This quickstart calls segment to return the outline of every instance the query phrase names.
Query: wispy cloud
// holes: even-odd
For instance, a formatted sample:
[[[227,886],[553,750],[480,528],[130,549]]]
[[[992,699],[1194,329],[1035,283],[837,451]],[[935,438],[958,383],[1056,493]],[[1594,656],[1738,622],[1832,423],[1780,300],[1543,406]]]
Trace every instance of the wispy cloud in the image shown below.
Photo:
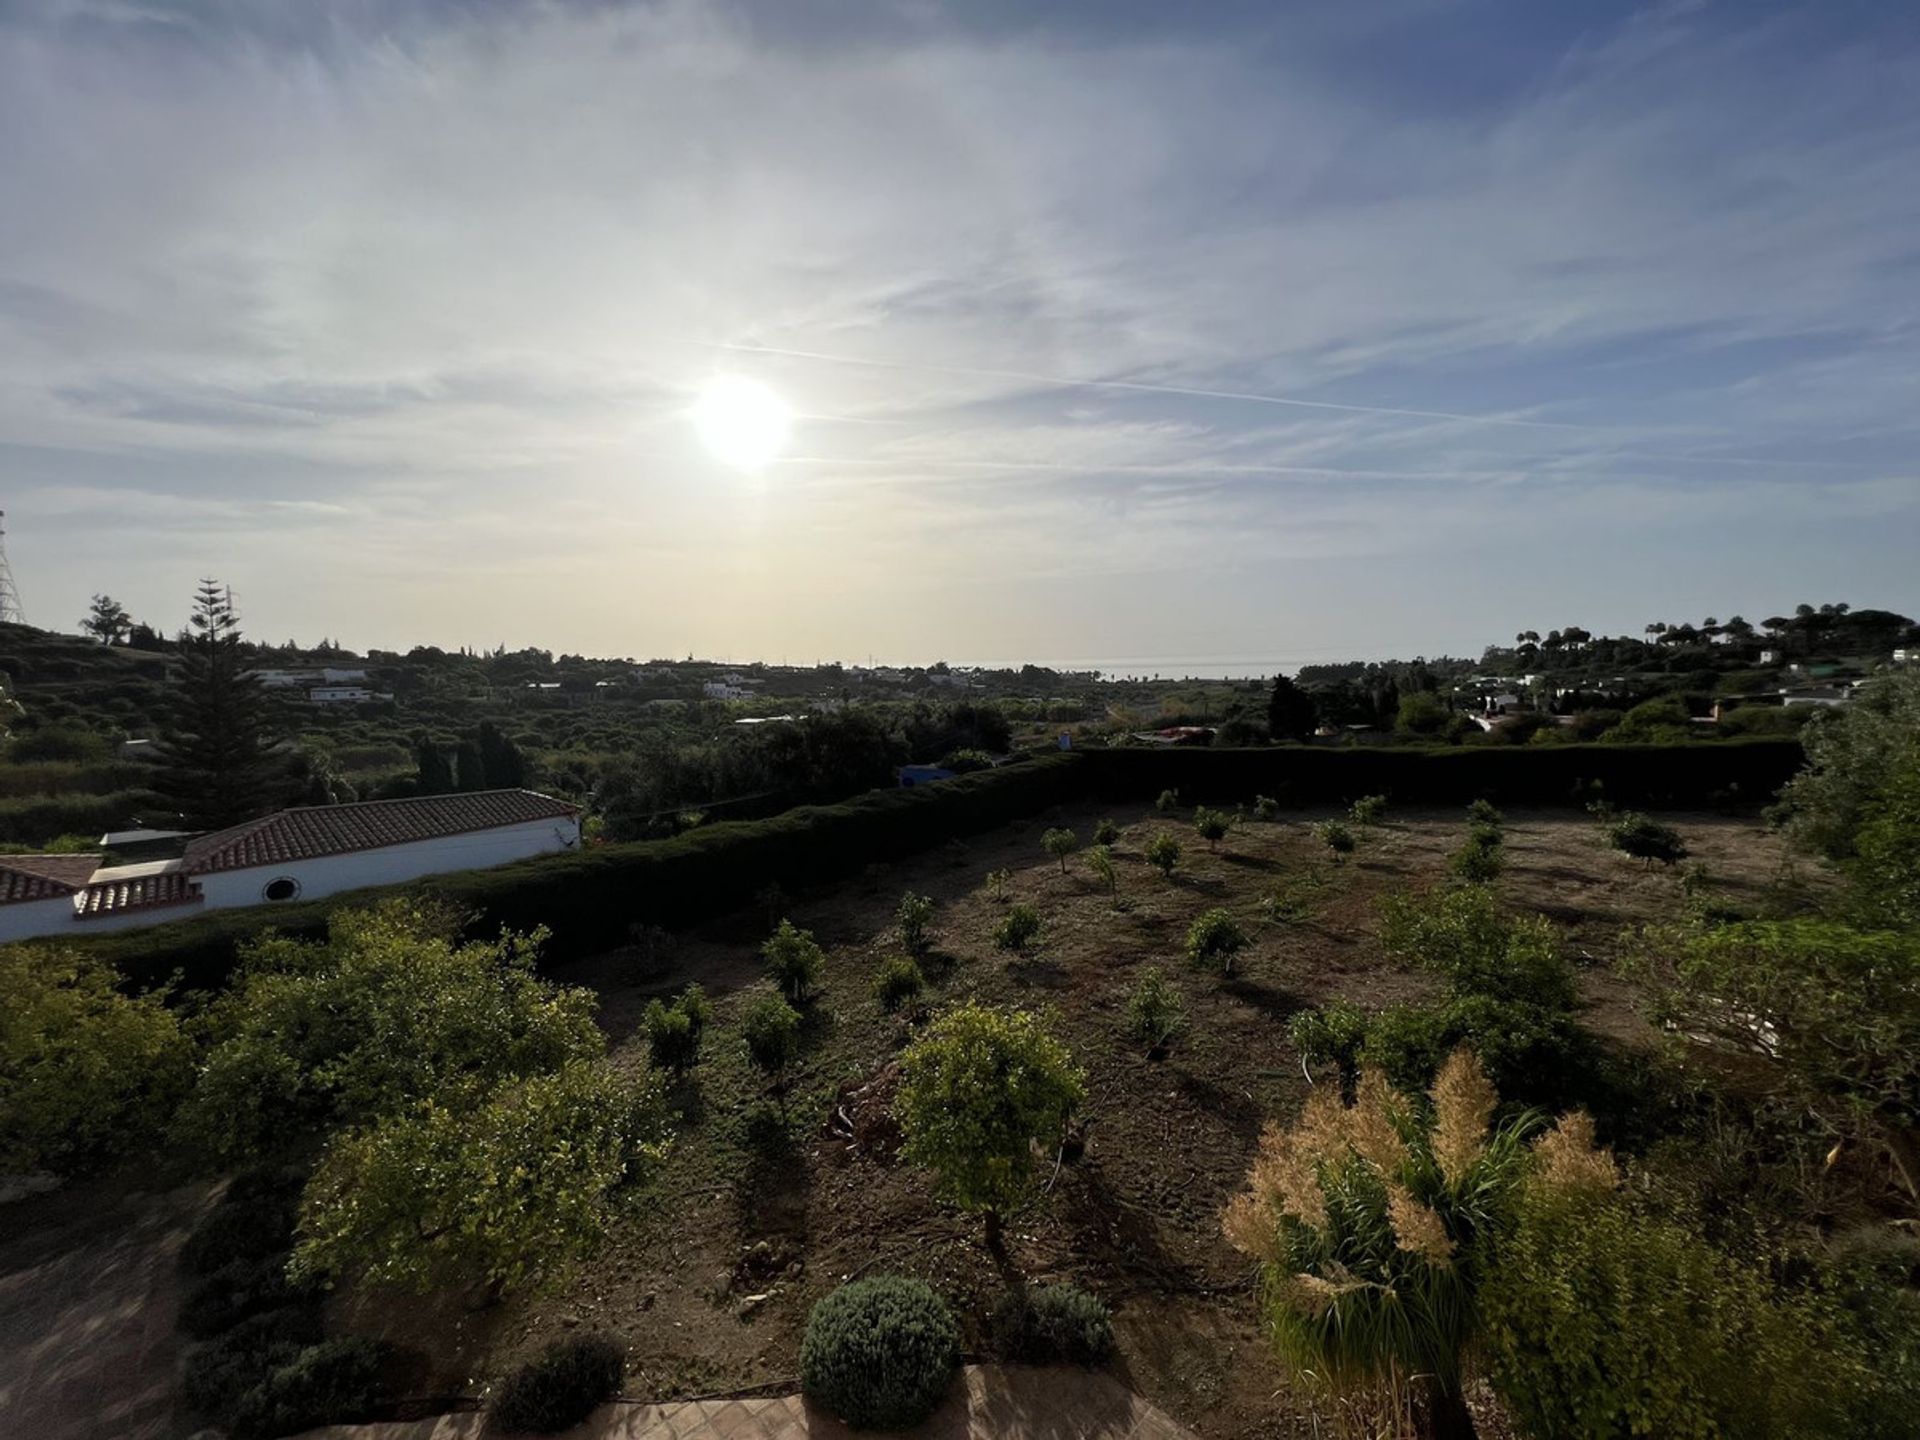
[[[1913,608],[1915,383],[1920,359],[1920,42],[1901,18],[1663,6],[1598,25],[1513,2],[1359,15],[1339,6],[1115,18],[1107,6],[1050,10],[749,4],[280,6],[68,0],[0,16],[0,447],[15,478],[5,498],[30,611],[61,618],[103,587],[168,621],[198,568],[233,575],[267,633],[328,631],[365,643],[510,639],[572,649],[1087,654],[1455,648],[1538,615],[1624,627],[1646,610],[1778,608],[1785,588]],[[707,377],[750,371],[800,411],[792,457],[756,479],[720,470],[693,445],[683,411]],[[141,543],[158,526],[199,537],[187,550]],[[1434,51],[1472,56],[1452,78]]]

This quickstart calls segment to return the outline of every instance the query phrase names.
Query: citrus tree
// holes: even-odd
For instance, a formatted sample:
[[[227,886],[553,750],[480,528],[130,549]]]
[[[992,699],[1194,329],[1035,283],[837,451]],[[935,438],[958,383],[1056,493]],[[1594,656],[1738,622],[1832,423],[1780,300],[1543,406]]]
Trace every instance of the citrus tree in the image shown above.
[[[1030,1192],[1036,1147],[1057,1145],[1068,1118],[1085,1098],[1085,1075],[1062,1043],[1032,1013],[969,1003],[944,1013],[902,1056],[902,1080],[894,1111],[904,1134],[903,1156],[936,1173],[935,1194],[985,1218],[989,1248],[1003,1256],[1002,1218]]]

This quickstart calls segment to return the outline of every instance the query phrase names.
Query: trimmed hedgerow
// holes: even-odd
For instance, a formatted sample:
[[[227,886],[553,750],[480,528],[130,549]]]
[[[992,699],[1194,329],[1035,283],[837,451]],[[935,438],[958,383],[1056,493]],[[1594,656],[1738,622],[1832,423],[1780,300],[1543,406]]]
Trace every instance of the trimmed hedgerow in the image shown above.
[[[212,1341],[190,1349],[181,1368],[181,1397],[191,1411],[222,1424],[230,1423],[241,1401],[276,1371],[295,1360],[303,1350],[321,1340],[321,1315],[317,1306],[304,1305],[278,1308],[246,1319]]]
[[[1092,1366],[1104,1363],[1112,1354],[1115,1343],[1110,1311],[1099,1299],[1070,1284],[1037,1287],[1022,1294],[1010,1294],[1003,1299],[989,1317],[988,1329],[995,1352],[1008,1362],[1037,1365],[1069,1364]]]
[[[950,1388],[959,1344],[959,1330],[945,1302],[924,1282],[901,1276],[878,1276],[846,1284],[816,1304],[809,1316],[800,1351],[801,1382],[807,1395],[855,1428],[905,1428],[918,1423],[936,1410]]]
[[[301,1350],[240,1399],[233,1411],[229,1427],[236,1440],[270,1440],[327,1424],[352,1423],[370,1418],[383,1398],[383,1376],[392,1351],[385,1342],[365,1337],[334,1339]]]
[[[557,1341],[506,1377],[489,1407],[494,1427],[512,1433],[553,1433],[581,1423],[596,1407],[618,1395],[624,1375],[624,1347],[608,1336],[592,1335]]]
[[[236,1260],[258,1261],[290,1250],[305,1176],[298,1169],[264,1169],[236,1174],[220,1200],[194,1228],[180,1250],[179,1265],[186,1275],[207,1276]]]
[[[230,1329],[250,1316],[283,1306],[308,1302],[313,1298],[313,1288],[289,1281],[286,1270],[288,1253],[278,1252],[255,1259],[237,1258],[200,1279],[183,1297],[178,1318],[179,1329],[195,1338],[208,1338]]]

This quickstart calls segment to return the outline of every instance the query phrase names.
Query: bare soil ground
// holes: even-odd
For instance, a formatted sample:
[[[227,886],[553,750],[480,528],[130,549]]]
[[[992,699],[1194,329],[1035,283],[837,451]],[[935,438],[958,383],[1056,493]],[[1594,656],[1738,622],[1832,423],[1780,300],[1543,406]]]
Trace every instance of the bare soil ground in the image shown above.
[[[1072,808],[871,872],[862,882],[768,903],[682,935],[671,947],[622,950],[571,966],[557,977],[601,992],[601,1018],[623,1062],[646,1064],[639,1022],[647,1000],[698,980],[718,1002],[704,1060],[673,1097],[686,1125],[666,1173],[606,1252],[557,1291],[482,1311],[385,1294],[343,1298],[338,1319],[351,1328],[385,1333],[420,1353],[422,1393],[472,1392],[541,1344],[575,1330],[606,1329],[631,1343],[628,1394],[659,1399],[729,1391],[790,1379],[808,1306],[843,1279],[883,1269],[919,1274],[956,1300],[974,1326],[1000,1288],[978,1221],[932,1202],[927,1175],[896,1162],[886,1115],[893,1057],[913,1033],[913,1020],[884,1013],[868,993],[874,969],[893,952],[892,911],[907,888],[936,897],[930,1003],[966,997],[1045,1008],[1090,1075],[1085,1156],[1050,1175],[1042,1196],[1008,1226],[1014,1258],[1032,1280],[1073,1279],[1115,1307],[1122,1378],[1204,1437],[1309,1435],[1308,1413],[1255,1332],[1252,1270],[1220,1237],[1217,1212],[1241,1182],[1262,1123],[1297,1108],[1308,1084],[1285,1027],[1296,1010],[1342,996],[1370,1009],[1422,995],[1430,982],[1387,962],[1374,937],[1383,893],[1437,884],[1466,827],[1459,812],[1400,812],[1366,833],[1351,863],[1331,867],[1310,829],[1320,813],[1242,824],[1214,852],[1182,821],[1135,809]],[[1623,1045],[1654,1039],[1611,966],[1632,926],[1676,913],[1676,879],[1605,850],[1585,816],[1545,811],[1511,814],[1503,900],[1561,923],[1583,972],[1589,1026]],[[829,953],[824,991],[809,1013],[806,1056],[783,1106],[748,1069],[733,1020],[762,977],[758,946],[780,913],[813,930]],[[1709,870],[1717,899],[1756,909],[1784,863],[1781,846],[1756,819],[1668,815]],[[1165,1061],[1150,1061],[1123,1033],[1125,997],[1146,965],[1162,965],[1187,995],[1188,1025]],[[1231,909],[1256,938],[1231,979],[1187,970],[1180,951],[1188,923],[1214,905]],[[1118,896],[1108,895],[1076,856],[1064,874],[1039,846],[1043,829],[1065,823],[1085,839],[1108,812],[1120,823]],[[1035,903],[1046,921],[1041,944],[1022,957],[995,950],[989,935],[1011,900]],[[1318,873],[1304,923],[1269,924],[1260,903],[1277,885]],[[1143,863],[1143,846],[1162,827],[1177,834],[1187,854],[1171,883]],[[1008,870],[1003,899],[989,893],[988,874]]]

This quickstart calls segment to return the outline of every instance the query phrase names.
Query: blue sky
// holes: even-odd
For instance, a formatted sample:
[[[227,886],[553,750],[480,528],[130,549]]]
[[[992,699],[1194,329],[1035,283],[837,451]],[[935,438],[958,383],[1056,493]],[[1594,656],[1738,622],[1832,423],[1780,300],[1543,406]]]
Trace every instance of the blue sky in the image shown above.
[[[201,574],[229,579],[254,632],[371,646],[498,643],[634,655],[1269,662],[1472,650],[1518,629],[1781,612],[1806,599],[1920,611],[1920,13],[1901,5],[1497,3],[1248,4],[784,3],[0,3],[0,503],[30,620],[70,627],[98,589],[171,628]],[[755,377],[798,413],[782,458],[755,474],[728,469],[701,449],[686,412],[718,375]]]

